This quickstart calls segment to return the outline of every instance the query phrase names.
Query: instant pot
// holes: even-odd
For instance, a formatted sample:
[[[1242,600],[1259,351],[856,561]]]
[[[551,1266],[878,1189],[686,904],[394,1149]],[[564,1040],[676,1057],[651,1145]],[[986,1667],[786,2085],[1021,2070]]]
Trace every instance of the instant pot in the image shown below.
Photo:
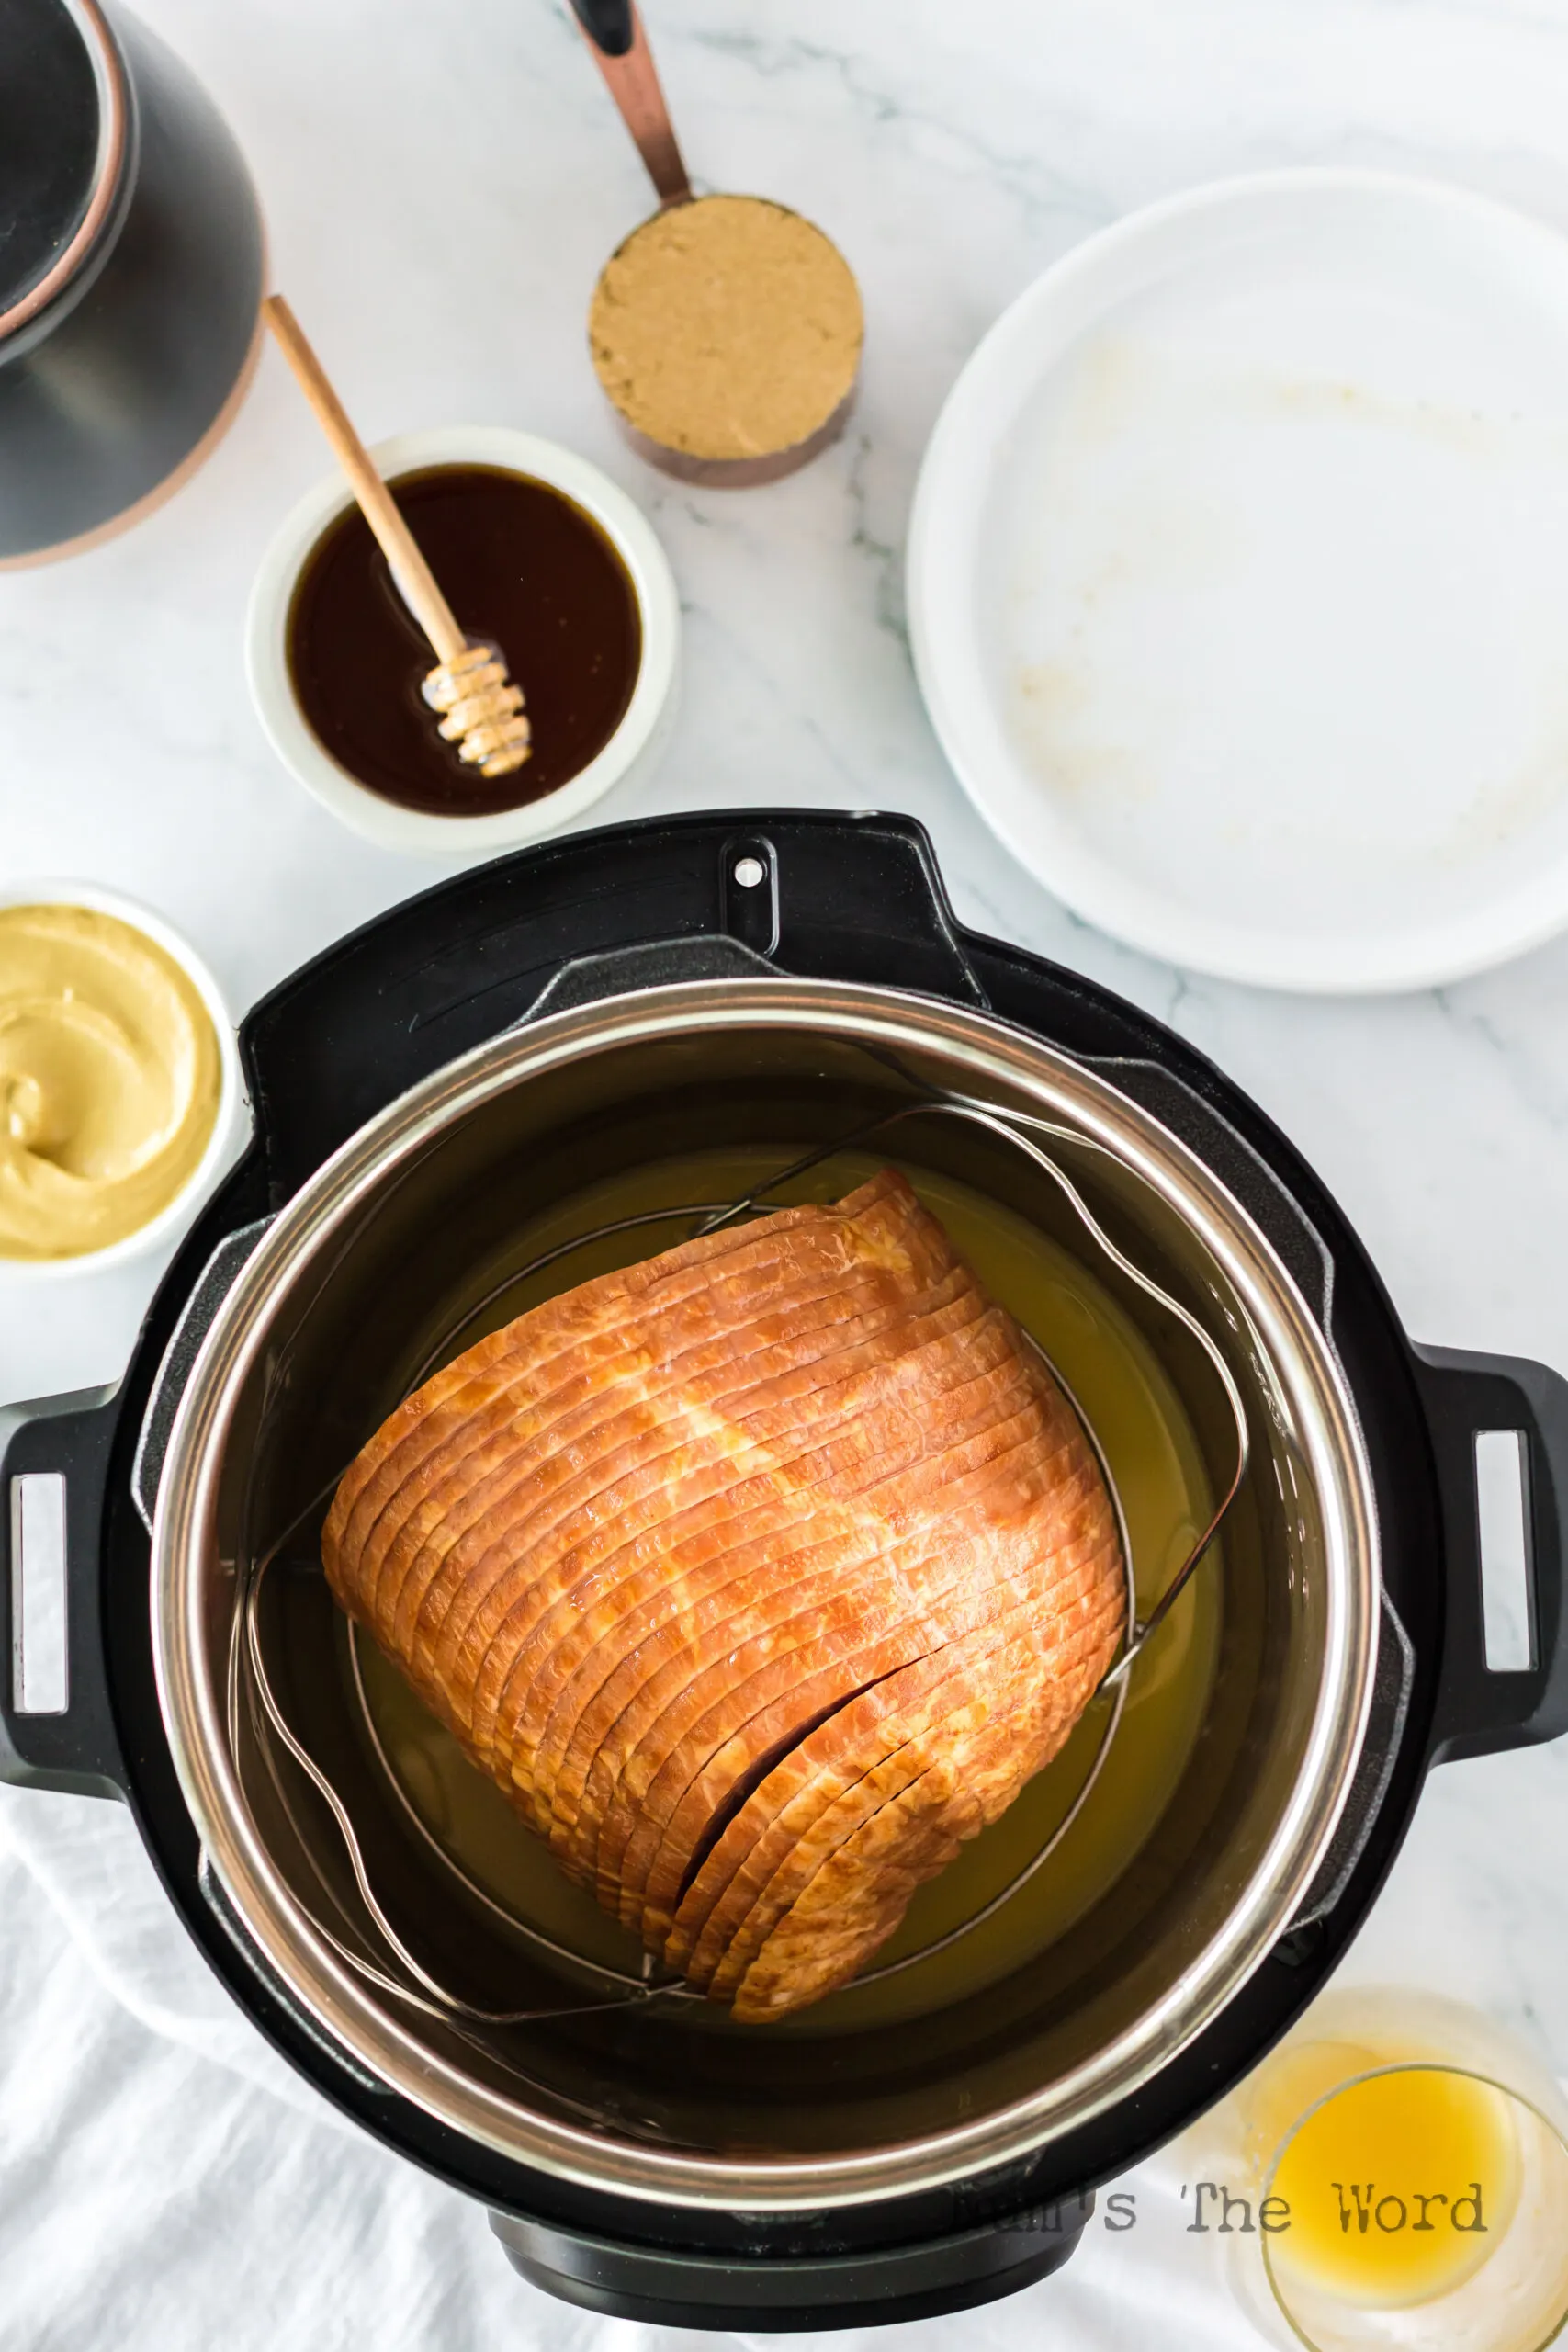
[[[1080,977],[957,924],[920,828],[898,817],[756,811],[655,820],[556,842],[448,881],[332,948],[256,1007],[240,1032],[255,1136],[170,1269],[119,1387],[11,1408],[3,1426],[10,1646],[0,1771],[13,1781],[124,1797],[187,1930],[275,2047],[364,2129],[488,2207],[510,2258],[533,2281],[597,2312],[689,2325],[784,2331],[925,2316],[1010,2293],[1066,2260],[1091,2218],[1094,2188],[1141,2160],[1251,2069],[1323,1984],[1376,1895],[1433,1763],[1551,1738],[1568,1727],[1561,1498],[1568,1481],[1568,1385],[1540,1365],[1413,1345],[1335,1203],[1265,1115],[1172,1032]],[[1086,1248],[1068,1203],[999,1127],[1042,1136],[1103,1230],[1208,1334],[1247,1404],[1247,1473],[1205,1567],[1220,1600],[1217,1657],[1201,1726],[1153,1832],[1115,1882],[1000,1973],[949,1969],[898,2022],[806,2012],[784,2030],[640,2001],[592,2002],[569,1956],[559,1970],[443,1878],[439,1855],[399,1811],[355,1718],[355,1681],[312,1546],[330,1487],[384,1411],[388,1367],[411,1362],[527,1226],[603,1182],[682,1150],[776,1148],[783,1162],[897,1111],[887,1154],[964,1184],[1071,1250]],[[1504,1672],[1486,1666],[1475,1438],[1517,1430],[1528,1472],[1531,1664]],[[261,1555],[279,1557],[255,1624],[286,1717],[351,1816],[375,1898],[462,2007],[433,2004],[388,1956],[327,1803],[234,1696],[248,1577]],[[1132,1283],[1122,1300],[1179,1397],[1217,1493],[1234,1468],[1235,1430],[1189,1327]],[[68,1694],[58,1713],[28,1711],[28,1622],[62,1508]],[[987,1121],[920,1120],[933,1102],[983,1104]]]

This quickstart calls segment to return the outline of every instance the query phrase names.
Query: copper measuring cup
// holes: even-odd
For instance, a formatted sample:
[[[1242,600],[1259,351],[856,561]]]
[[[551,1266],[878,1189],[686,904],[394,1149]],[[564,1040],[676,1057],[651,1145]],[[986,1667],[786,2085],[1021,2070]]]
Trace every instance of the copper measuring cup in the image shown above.
[[[591,314],[591,338],[596,371],[627,438],[647,460],[683,480],[713,486],[746,486],[773,481],[805,465],[840,435],[850,412],[858,378],[863,326],[858,291],[846,262],[822,232],[788,208],[761,198],[696,194],[687,172],[638,10],[632,0],[570,0],[576,17],[660,198],[660,210],[619,245],[599,277]],[[630,415],[595,330],[606,295],[625,255],[673,209],[711,207],[758,207],[757,229],[781,233],[810,254],[828,278],[840,327],[852,313],[852,334],[840,333],[842,364],[818,404],[821,411],[798,420],[802,427],[776,445],[707,451],[660,437]],[[754,350],[758,323],[754,308],[743,321],[739,312],[747,297],[740,274],[717,271],[701,239],[693,239],[690,254],[691,278],[711,289],[705,310],[703,342],[713,349],[706,391],[716,406],[726,405],[724,381],[725,300],[737,304],[737,334],[746,328]],[[790,330],[798,323],[784,302],[773,323],[781,368],[788,368]]]

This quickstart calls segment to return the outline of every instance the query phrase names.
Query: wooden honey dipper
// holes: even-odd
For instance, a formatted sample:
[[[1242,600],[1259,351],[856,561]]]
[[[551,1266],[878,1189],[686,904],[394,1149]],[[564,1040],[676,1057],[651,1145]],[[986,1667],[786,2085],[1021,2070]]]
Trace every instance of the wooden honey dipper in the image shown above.
[[[466,638],[400,512],[360,439],[286,299],[271,294],[262,303],[262,312],[345,473],[366,520],[386,556],[399,591],[431,643],[438,662],[423,681],[423,697],[442,717],[438,732],[486,777],[499,777],[518,769],[530,757],[530,724],[523,710],[523,690],[509,680],[506,663],[495,647]]]

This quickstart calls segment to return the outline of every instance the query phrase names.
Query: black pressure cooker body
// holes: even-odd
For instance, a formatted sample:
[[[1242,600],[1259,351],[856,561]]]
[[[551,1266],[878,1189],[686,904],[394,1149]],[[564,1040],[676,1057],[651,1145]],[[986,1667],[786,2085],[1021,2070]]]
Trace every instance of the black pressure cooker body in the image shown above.
[[[63,1472],[67,1502],[68,1705],[56,1715],[21,1713],[17,1687],[4,1691],[0,1776],[45,1787],[124,1795],[186,1928],[261,2030],[292,2064],[375,2136],[488,2207],[511,2260],[535,2282],[589,2309],[677,2324],[784,2331],[923,2317],[1013,2291],[1059,2267],[1090,2222],[1094,2188],[1150,2154],[1255,2065],[1330,1974],[1380,1889],[1432,1762],[1544,1740],[1568,1729],[1568,1630],[1563,1618],[1561,1498],[1568,1492],[1568,1385],[1539,1365],[1413,1347],[1353,1233],[1310,1170],[1264,1115],[1179,1037],[1088,980],[955,923],[921,829],[897,817],[744,812],[666,819],[564,839],[464,875],[391,911],[320,957],[255,1008],[240,1035],[257,1132],[247,1154],[204,1212],[160,1290],[122,1385],[0,1415],[4,1478]],[[1377,1508],[1384,1596],[1399,1636],[1382,1645],[1371,1719],[1344,1815],[1309,1904],[1226,2007],[1134,2094],[1004,2167],[931,2188],[805,2212],[664,2206],[519,2165],[395,2094],[318,2030],[260,1957],[204,1858],[173,1766],[153,1673],[145,1500],[156,1476],[171,1397],[204,1329],[203,1283],[215,1309],[252,1233],[367,1120],[420,1080],[547,1004],[767,967],[798,977],[862,981],[985,1011],[1097,1070],[1151,1112],[1222,1179],[1273,1245],[1330,1337],[1356,1402]],[[1528,1463],[1533,1664],[1508,1673],[1486,1668],[1473,1439],[1490,1429],[1521,1431]],[[0,1577],[0,1612],[12,1626],[13,1576]]]

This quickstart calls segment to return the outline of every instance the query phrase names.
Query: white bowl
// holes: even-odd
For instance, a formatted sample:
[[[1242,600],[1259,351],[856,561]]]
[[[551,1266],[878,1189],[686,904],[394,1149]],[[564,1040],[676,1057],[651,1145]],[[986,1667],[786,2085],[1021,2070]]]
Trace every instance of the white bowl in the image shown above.
[[[980,344],[950,394],[921,467],[908,539],[908,609],[917,674],[943,751],[976,806],[1024,866],[1082,917],[1175,964],[1280,989],[1352,992],[1435,986],[1518,955],[1568,924],[1568,775],[1559,616],[1568,577],[1568,241],[1553,229],[1463,190],[1363,171],[1302,170],[1201,187],[1132,216],[1074,249],[1022,293]]]
[[[400,435],[376,445],[372,452],[385,478],[438,465],[485,465],[533,478],[568,495],[595,521],[621,556],[637,598],[642,637],[640,666],[630,701],[615,733],[586,768],[542,798],[512,809],[462,817],[402,808],[365,786],[326,751],[304,718],[293,690],[287,657],[287,622],[299,572],[323,533],[354,502],[341,476],[323,481],[294,508],[265,555],[252,593],[247,621],[247,673],[257,713],[276,752],[300,783],[360,835],[398,851],[449,857],[485,855],[531,842],[578,819],[615,786],[649,770],[664,745],[672,721],[680,634],[679,598],[667,557],[649,523],[628,496],[588,461],[556,443],[504,427],[456,426]]]
[[[241,1139],[250,1132],[250,1114],[231,1018],[218,982],[201,957],[162,917],[137,901],[92,883],[46,877],[0,884],[0,909],[30,905],[78,907],[116,918],[147,936],[184,971],[199,995],[216,1035],[220,1064],[220,1096],[211,1133],[200,1160],[175,1197],[141,1227],[102,1248],[56,1258],[36,1259],[0,1255],[0,1275],[6,1281],[54,1281],[82,1272],[101,1273],[149,1256],[178,1235],[236,1156]]]

